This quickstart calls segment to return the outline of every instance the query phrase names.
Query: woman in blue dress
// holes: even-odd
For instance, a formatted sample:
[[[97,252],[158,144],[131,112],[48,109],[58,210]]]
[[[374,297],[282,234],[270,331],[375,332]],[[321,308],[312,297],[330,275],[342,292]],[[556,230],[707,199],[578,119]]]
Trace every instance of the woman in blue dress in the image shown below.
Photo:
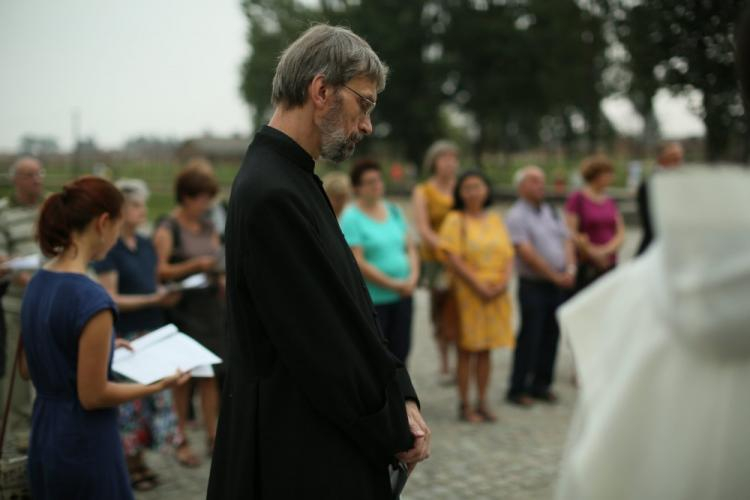
[[[42,252],[52,259],[32,279],[26,291],[21,313],[23,352],[21,359],[21,373],[30,376],[37,392],[33,410],[28,472],[33,499],[133,499],[117,425],[117,405],[152,394],[185,381],[190,375],[178,373],[152,385],[113,382],[110,365],[115,344],[113,329],[116,307],[106,290],[86,275],[90,262],[104,257],[117,240],[121,223],[122,195],[110,182],[94,177],[83,177],[66,185],[61,192],[53,194],[46,200],[39,217],[37,235]]]

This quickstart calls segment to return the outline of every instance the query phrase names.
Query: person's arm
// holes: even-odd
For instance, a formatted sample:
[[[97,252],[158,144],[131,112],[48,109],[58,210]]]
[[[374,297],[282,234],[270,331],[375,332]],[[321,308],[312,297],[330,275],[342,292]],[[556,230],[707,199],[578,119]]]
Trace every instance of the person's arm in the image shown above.
[[[505,271],[501,277],[499,282],[490,286],[490,291],[494,297],[503,293],[507,292],[513,270],[513,259],[511,258],[508,263]]]
[[[300,391],[320,414],[355,442],[361,453],[377,464],[384,466],[398,453],[412,449],[416,443],[407,418],[407,400],[418,401],[406,369],[386,348],[372,316],[363,312],[338,268],[347,263],[333,262],[312,221],[308,218],[306,204],[292,192],[271,193],[239,209],[246,211],[248,241],[242,256],[242,273],[264,329],[277,352],[279,359]],[[424,441],[420,441],[420,459],[424,457]]]
[[[178,294],[171,294],[163,289],[151,294],[122,294],[118,293],[118,280],[119,276],[117,270],[113,270],[97,274],[98,280],[109,294],[112,298],[121,312],[126,312],[151,307],[168,306],[170,301],[170,295],[177,296]]]
[[[522,260],[538,274],[548,280],[562,287],[568,287],[572,285],[572,281],[570,277],[570,273],[560,273],[554,270],[538,253],[531,243],[527,242],[522,242],[514,245],[515,250]],[[567,239],[565,244],[566,248],[566,261],[569,261],[568,255],[574,255],[574,247],[571,240]]]
[[[89,410],[111,407],[161,391],[174,385],[183,383],[190,378],[189,373],[185,374],[179,373],[150,385],[130,383],[116,383],[108,380],[108,372],[110,359],[111,339],[113,328],[113,318],[110,310],[102,310],[94,315],[85,325],[79,339],[78,352],[77,381],[77,389],[79,401],[84,409]]]
[[[418,250],[416,245],[411,236],[407,232],[406,241],[406,247],[410,268],[410,273],[408,278],[408,282],[410,287],[410,292],[413,292],[416,288],[418,284],[420,276],[420,266],[421,264]]]
[[[616,215],[616,232],[612,239],[605,244],[600,246],[599,249],[604,255],[609,256],[618,252],[624,242],[625,236],[625,224],[622,215],[618,212]]]
[[[422,242],[430,248],[435,249],[439,247],[440,240],[438,235],[430,226],[426,199],[420,187],[416,187],[413,191],[412,198],[412,207],[414,220],[416,228]]]
[[[577,262],[575,247],[571,239],[567,238],[564,244],[565,252],[566,269],[566,273],[569,274],[575,275],[576,272]]]
[[[446,251],[447,258],[446,263],[448,267],[456,276],[467,284],[471,290],[477,294],[482,300],[488,300],[492,298],[492,295],[488,287],[479,280],[460,256]]]
[[[394,291],[399,292],[405,287],[405,281],[395,279],[388,276],[366,260],[364,256],[364,250],[362,246],[352,246],[350,247],[364,278],[369,281],[377,285]]]
[[[467,284],[471,290],[477,294],[483,300],[488,300],[490,297],[490,291],[488,286],[480,282],[478,278],[461,256],[466,244],[465,239],[464,216],[457,212],[450,212],[443,222],[439,232],[441,253],[445,260],[445,264],[456,276]]]
[[[30,380],[30,373],[28,369],[28,365],[25,351],[22,346],[19,353],[18,368],[18,372],[23,380]]]
[[[0,264],[4,264],[6,262],[10,259],[9,240],[7,232],[4,224],[0,223]],[[10,279],[10,270],[4,266],[0,266],[0,277],[4,282],[6,279]]]
[[[593,258],[592,248],[587,235],[579,231],[579,218],[576,213],[568,211],[567,206],[564,215],[565,222],[571,236],[571,240],[577,250],[585,255]]]
[[[581,203],[581,194],[577,193],[568,199],[565,205],[564,216],[565,222],[570,236],[570,240],[575,250],[587,260],[592,262],[599,266],[606,265],[608,259],[606,255],[602,252],[602,248],[591,243],[587,234],[580,230],[580,219],[576,209]]]
[[[157,272],[158,276],[161,281],[170,281],[180,279],[193,274],[209,271],[213,269],[216,263],[216,259],[211,256],[204,256],[192,258],[180,263],[170,263],[169,261],[173,248],[173,244],[171,232],[165,226],[160,226],[154,233],[153,241],[158,259]]]
[[[566,287],[572,286],[573,280],[570,272],[560,273],[553,269],[537,251],[531,242],[531,237],[529,228],[523,217],[520,213],[514,213],[512,209],[506,220],[507,229],[514,247],[515,254],[538,275],[554,283],[559,286]],[[564,224],[560,223],[560,229],[565,236],[564,249],[566,257],[566,264],[570,264],[570,258],[575,263],[575,257],[574,246],[567,234],[567,229]],[[568,271],[572,270],[569,266]]]
[[[31,280],[32,276],[32,273],[25,271],[20,271],[20,272],[13,274],[11,280],[12,283],[20,287],[25,288]]]

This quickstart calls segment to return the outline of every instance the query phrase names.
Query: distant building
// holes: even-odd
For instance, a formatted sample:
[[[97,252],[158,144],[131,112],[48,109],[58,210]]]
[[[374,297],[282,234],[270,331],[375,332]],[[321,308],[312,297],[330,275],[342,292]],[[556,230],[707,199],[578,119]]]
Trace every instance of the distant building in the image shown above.
[[[26,135],[21,138],[19,145],[19,154],[24,154],[38,156],[50,155],[59,153],[59,145],[54,137]]]
[[[243,158],[251,139],[240,135],[236,135],[228,138],[223,138],[208,136],[186,140],[178,147],[176,156],[182,163],[193,157],[198,156],[204,157],[214,163],[237,163],[241,162]]]
[[[172,139],[163,139],[152,137],[136,137],[127,141],[123,147],[121,153],[123,157],[129,160],[137,160],[144,161],[148,160],[155,161],[171,161],[175,155],[180,143],[176,140]]]

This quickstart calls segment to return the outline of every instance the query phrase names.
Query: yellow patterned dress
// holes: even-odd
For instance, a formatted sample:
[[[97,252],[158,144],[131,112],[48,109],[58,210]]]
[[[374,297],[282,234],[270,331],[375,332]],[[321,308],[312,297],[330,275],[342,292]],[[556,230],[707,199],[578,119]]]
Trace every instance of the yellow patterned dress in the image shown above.
[[[481,281],[488,284],[497,283],[504,281],[514,255],[512,243],[501,217],[497,213],[487,212],[483,218],[468,217],[457,211],[452,211],[446,218],[440,230],[441,244],[443,251],[459,256]],[[460,317],[461,329],[458,342],[461,349],[468,351],[482,351],[500,347],[514,347],[514,339],[511,320],[511,302],[509,293],[504,293],[489,302],[484,302],[462,279],[455,277],[453,281],[454,290]]]
[[[434,186],[429,180],[415,187],[425,199],[429,224],[433,231],[438,233],[445,218],[452,208],[453,204],[453,197],[443,193]],[[427,244],[420,245],[420,257],[423,262],[438,262],[440,259]]]

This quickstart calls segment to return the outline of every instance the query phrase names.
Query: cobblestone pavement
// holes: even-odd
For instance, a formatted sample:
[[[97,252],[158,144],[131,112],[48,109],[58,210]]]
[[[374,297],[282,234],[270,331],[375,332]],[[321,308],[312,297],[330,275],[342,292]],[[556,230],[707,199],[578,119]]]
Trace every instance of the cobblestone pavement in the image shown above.
[[[529,409],[521,409],[504,403],[503,399],[510,367],[511,353],[507,350],[494,351],[490,401],[499,418],[496,423],[475,425],[459,422],[457,418],[457,398],[455,386],[441,386],[437,380],[437,352],[432,337],[426,293],[421,290],[417,292],[414,324],[414,342],[409,362],[410,372],[421,399],[423,414],[433,433],[431,458],[416,469],[404,490],[402,500],[448,500],[471,499],[543,500],[552,498],[558,469],[577,392],[572,384],[572,358],[564,343],[560,343],[555,390],[560,397],[560,402],[554,406],[539,404]],[[185,500],[204,499],[209,470],[208,459],[201,467],[194,469],[181,468],[171,456],[149,453],[147,462],[160,473],[161,485],[152,492],[136,494],[137,499]],[[623,255],[631,255],[637,239],[637,232],[629,232]],[[190,430],[191,440],[197,449],[204,453],[202,433]]]
[[[470,425],[457,420],[457,399],[455,386],[441,386],[437,380],[437,353],[429,325],[426,292],[419,291],[416,298],[415,337],[409,368],[422,402],[423,414],[433,433],[432,458],[418,467],[410,479],[403,495],[403,500],[472,499],[486,498],[519,499],[541,499],[550,498],[576,392],[570,384],[572,370],[569,354],[562,348],[558,366],[558,382],[556,388],[562,402],[556,406],[538,405],[530,409],[521,409],[504,404],[502,400],[511,359],[509,350],[494,352],[490,400],[500,420],[493,424]],[[153,491],[135,495],[140,499],[204,499],[210,465],[207,458],[199,468],[187,469],[179,466],[172,457],[157,453],[149,453],[146,460],[160,475],[161,485]],[[203,433],[194,429],[190,433],[195,449],[203,452]]]

